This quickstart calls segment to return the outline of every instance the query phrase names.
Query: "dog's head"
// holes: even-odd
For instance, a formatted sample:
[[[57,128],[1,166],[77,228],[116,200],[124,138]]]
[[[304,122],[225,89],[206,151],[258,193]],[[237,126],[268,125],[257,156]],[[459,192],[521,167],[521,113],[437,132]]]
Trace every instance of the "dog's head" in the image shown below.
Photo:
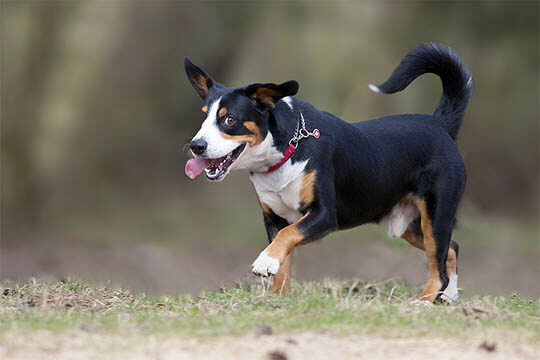
[[[252,169],[264,164],[262,157],[272,145],[268,122],[270,111],[282,97],[295,95],[298,90],[298,83],[293,80],[278,85],[271,83],[262,84],[258,83],[241,88],[228,88],[216,82],[201,69],[185,58],[185,68],[187,77],[204,102],[202,109],[206,116],[199,131],[193,138],[190,145],[191,151],[194,158],[187,162],[185,170],[187,176],[193,179],[205,170],[207,179],[214,181],[222,181],[231,169]]]

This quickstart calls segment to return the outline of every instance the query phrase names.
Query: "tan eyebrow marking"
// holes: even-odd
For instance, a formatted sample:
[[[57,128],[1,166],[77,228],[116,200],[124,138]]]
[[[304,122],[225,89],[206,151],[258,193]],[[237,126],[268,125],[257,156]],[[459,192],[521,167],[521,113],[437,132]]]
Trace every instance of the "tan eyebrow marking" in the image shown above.
[[[243,125],[252,132],[252,134],[240,135],[230,135],[224,132],[221,132],[221,135],[225,138],[240,142],[247,142],[250,147],[260,144],[264,140],[261,134],[258,126],[252,121],[246,121]]]
[[[208,106],[205,105],[201,108],[202,112],[207,113],[208,111]]]
[[[219,110],[218,115],[221,117],[225,116],[227,113],[227,109],[224,107],[223,107]]]

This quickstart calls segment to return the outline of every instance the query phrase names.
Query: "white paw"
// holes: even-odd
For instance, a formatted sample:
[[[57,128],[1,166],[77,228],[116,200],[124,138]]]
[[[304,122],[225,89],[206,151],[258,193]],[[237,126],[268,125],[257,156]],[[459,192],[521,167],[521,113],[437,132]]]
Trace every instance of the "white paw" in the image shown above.
[[[280,263],[278,259],[272,257],[267,254],[266,250],[263,250],[257,258],[252,265],[252,272],[256,275],[262,276],[275,275],[278,271],[280,267]]]
[[[449,303],[453,303],[457,301],[459,297],[458,288],[458,275],[455,273],[451,273],[450,277],[449,278],[449,283],[447,287],[441,295],[441,299]]]
[[[423,306],[430,307],[435,306],[430,301],[424,300],[419,300],[418,299],[411,301],[411,305]]]

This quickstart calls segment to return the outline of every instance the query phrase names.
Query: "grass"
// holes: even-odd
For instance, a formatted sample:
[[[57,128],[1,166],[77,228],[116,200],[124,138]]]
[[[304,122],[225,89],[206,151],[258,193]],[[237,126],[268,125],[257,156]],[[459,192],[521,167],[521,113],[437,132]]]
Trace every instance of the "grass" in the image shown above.
[[[269,325],[278,333],[296,333],[309,331],[328,332],[337,335],[362,334],[386,337],[424,337],[429,336],[466,338],[480,334],[491,333],[529,343],[540,343],[540,301],[527,299],[518,295],[499,297],[486,296],[463,299],[452,305],[444,304],[428,307],[409,304],[420,291],[396,280],[373,283],[331,280],[307,283],[294,283],[291,296],[271,295],[266,284],[255,281],[240,283],[235,287],[203,292],[198,296],[187,295],[154,297],[106,287],[93,287],[72,278],[64,281],[48,283],[34,281],[16,284],[4,283],[0,290],[0,342],[8,335],[37,332],[43,330],[58,333],[74,330],[123,335],[138,334],[195,336],[199,337],[249,334],[261,324]]]

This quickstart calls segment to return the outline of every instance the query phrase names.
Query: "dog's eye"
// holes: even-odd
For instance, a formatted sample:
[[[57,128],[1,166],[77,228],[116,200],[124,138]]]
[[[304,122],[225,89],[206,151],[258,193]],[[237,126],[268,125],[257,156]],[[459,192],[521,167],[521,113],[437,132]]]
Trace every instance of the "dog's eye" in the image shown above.
[[[235,124],[236,120],[232,117],[229,115],[227,115],[224,119],[224,123],[229,126],[231,126]]]

